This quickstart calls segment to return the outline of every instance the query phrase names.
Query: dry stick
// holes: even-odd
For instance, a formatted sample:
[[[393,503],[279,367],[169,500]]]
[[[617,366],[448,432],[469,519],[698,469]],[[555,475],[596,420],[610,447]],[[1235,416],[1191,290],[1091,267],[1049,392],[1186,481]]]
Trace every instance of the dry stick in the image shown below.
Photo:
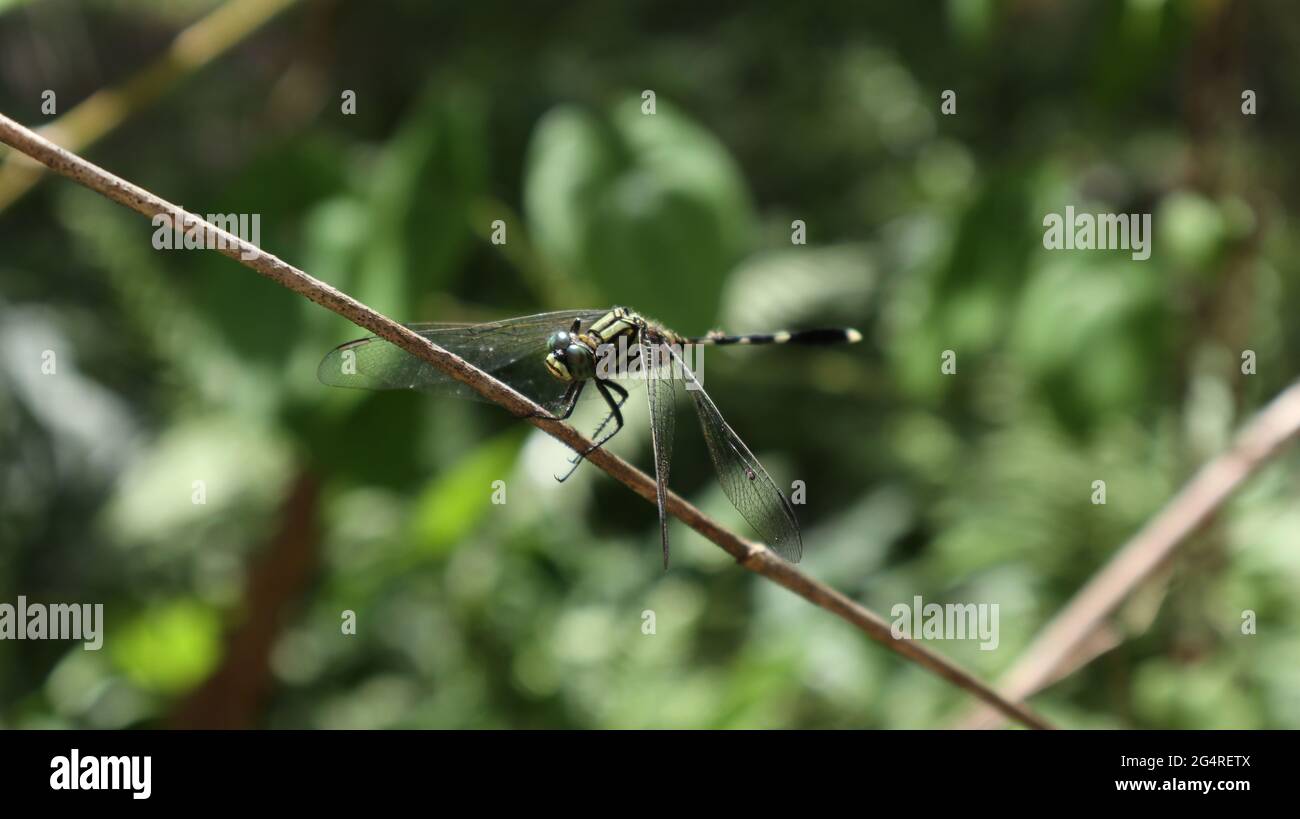
[[[579,452],[586,451],[591,442],[520,393],[398,323],[261,249],[138,187],[107,172],[0,114],[0,140],[70,179],[148,217],[165,214],[189,231],[212,238],[216,250],[283,286],[323,306],[439,369]],[[669,494],[667,511],[734,557],[743,567],[766,577],[854,625],[877,642],[969,692],[1008,717],[1034,729],[1053,727],[1024,705],[1012,704],[958,665],[912,640],[893,638],[889,623],[829,586],[806,575],[761,546],[749,542],[727,530],[675,494]],[[588,460],[653,504],[656,498],[656,484],[651,478],[603,448],[589,454]]]
[[[1300,382],[1294,383],[1275,398],[1243,428],[1229,448],[1204,465],[1182,489],[1098,572],[1042,631],[1005,677],[1000,689],[1009,700],[1020,702],[1099,655],[1082,650],[1131,592],[1156,572],[1188,537],[1204,525],[1254,471],[1281,451],[1300,431]],[[998,717],[982,708],[959,723],[963,727],[993,727]]]

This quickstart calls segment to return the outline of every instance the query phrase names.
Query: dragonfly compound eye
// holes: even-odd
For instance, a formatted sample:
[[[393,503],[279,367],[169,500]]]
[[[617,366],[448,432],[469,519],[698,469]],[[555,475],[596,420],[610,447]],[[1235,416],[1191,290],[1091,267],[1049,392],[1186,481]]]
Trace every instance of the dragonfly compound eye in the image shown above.
[[[564,331],[560,331],[551,334],[547,340],[547,347],[550,351],[558,356],[563,356],[571,341],[570,333]]]
[[[593,377],[595,373],[593,358],[589,350],[581,344],[569,344],[564,351],[564,362],[572,378],[576,380],[585,380]]]

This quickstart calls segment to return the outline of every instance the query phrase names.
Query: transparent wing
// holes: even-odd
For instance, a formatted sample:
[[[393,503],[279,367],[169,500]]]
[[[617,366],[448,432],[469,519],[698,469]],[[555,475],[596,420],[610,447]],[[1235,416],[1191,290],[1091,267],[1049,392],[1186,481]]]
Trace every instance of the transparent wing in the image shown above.
[[[642,364],[646,369],[647,397],[651,420],[651,438],[655,466],[657,502],[661,531],[664,567],[668,568],[669,556],[668,521],[665,510],[675,425],[675,387],[669,363],[655,358],[655,352],[660,346],[650,343],[643,333],[640,342],[640,352]]]
[[[687,391],[694,403],[718,479],[726,495],[750,525],[770,548],[787,561],[797,563],[802,557],[802,545],[797,521],[792,506],[767,472],[722,417],[715,405],[680,356],[670,347],[666,347],[682,371],[682,377],[688,382]]]
[[[547,353],[546,340],[552,332],[569,329],[576,318],[584,329],[605,314],[606,310],[551,312],[481,324],[414,324],[408,326],[435,344],[461,357],[553,411],[557,406],[567,386],[549,374],[543,363]],[[325,356],[318,368],[318,379],[326,385],[375,390],[407,389],[484,401],[476,392],[427,363],[382,339],[370,336],[340,345]]]

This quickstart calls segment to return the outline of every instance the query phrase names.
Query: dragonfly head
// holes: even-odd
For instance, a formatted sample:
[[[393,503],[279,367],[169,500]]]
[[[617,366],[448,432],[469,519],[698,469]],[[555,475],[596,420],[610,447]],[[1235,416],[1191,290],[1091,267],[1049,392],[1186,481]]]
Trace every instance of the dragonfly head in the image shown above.
[[[550,374],[559,380],[566,382],[581,381],[593,377],[595,373],[594,358],[590,350],[572,334],[566,331],[552,333],[547,342],[549,352],[545,361],[545,365]]]

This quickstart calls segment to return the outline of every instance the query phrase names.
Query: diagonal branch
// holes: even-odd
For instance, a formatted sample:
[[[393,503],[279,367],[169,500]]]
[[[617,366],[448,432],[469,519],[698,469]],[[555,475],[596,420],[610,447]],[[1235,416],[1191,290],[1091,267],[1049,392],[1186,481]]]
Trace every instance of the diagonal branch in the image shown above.
[[[1044,629],[1006,675],[1001,690],[1007,698],[1019,702],[1086,664],[1101,653],[1096,643],[1109,618],[1133,590],[1159,570],[1188,537],[1204,526],[1251,474],[1276,455],[1300,432],[1300,382],[1295,382],[1275,398],[1242,429],[1229,448],[1204,465],[1182,489],[1097,573]],[[961,727],[993,727],[998,717],[983,709],[960,722]]]
[[[215,237],[216,250],[283,286],[344,317],[471,387],[475,391],[549,434],[576,451],[585,451],[591,442],[568,425],[551,417],[544,409],[505,384],[340,291],[272,255],[133,184],[111,174],[0,114],[0,140],[70,179],[150,218],[164,213],[186,229]],[[1053,727],[1025,706],[1008,702],[968,671],[914,640],[893,638],[889,623],[829,586],[809,576],[761,546],[745,540],[726,529],[674,493],[668,497],[667,511],[731,555],[745,568],[774,581],[851,624],[882,645],[970,693],[1009,718],[1036,729]],[[656,484],[651,478],[603,448],[589,454],[587,459],[651,503],[656,503]]]

